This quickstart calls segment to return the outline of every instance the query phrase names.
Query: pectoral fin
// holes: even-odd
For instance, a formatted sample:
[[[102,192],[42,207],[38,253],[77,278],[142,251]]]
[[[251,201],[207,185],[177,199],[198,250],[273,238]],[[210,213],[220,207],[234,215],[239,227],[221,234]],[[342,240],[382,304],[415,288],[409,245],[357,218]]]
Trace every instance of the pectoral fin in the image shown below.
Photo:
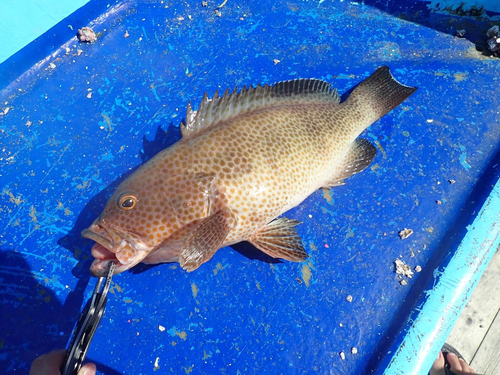
[[[366,169],[371,163],[375,157],[377,152],[375,147],[368,140],[361,138],[357,138],[352,145],[340,163],[334,176],[324,186],[324,188],[329,188],[346,184],[343,180]]]
[[[257,231],[249,240],[255,247],[274,258],[279,258],[291,261],[298,262],[305,260],[308,256],[303,247],[302,242],[294,227],[300,223],[300,222],[286,218],[279,218],[266,225],[266,226]]]
[[[208,261],[223,244],[225,239],[234,225],[230,212],[220,210],[214,214],[201,220],[184,244],[179,255],[179,262],[182,268],[190,272],[196,269],[202,264]]]
[[[186,241],[191,235],[198,225],[198,221],[194,221],[183,226],[173,233],[167,238],[155,247],[150,253],[142,262],[146,264],[154,264],[170,262],[177,262]]]

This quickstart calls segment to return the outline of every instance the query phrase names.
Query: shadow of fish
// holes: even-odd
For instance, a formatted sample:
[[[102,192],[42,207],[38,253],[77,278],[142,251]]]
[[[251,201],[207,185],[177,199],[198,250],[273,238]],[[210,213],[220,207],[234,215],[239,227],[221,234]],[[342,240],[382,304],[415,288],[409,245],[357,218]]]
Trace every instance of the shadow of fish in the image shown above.
[[[216,93],[211,100],[205,95],[197,112],[188,106],[185,125],[181,127],[183,138],[151,159],[118,186],[102,213],[82,235],[97,242],[92,249],[94,260],[90,270],[94,276],[103,276],[109,259],[116,264],[115,274],[122,272],[141,262],[147,263],[178,262],[186,271],[192,271],[211,258],[219,248],[246,240],[271,257],[300,262],[308,257],[294,226],[300,222],[279,216],[299,204],[317,189],[341,185],[346,178],[365,169],[376,155],[376,148],[367,140],[358,138],[360,133],[411,95],[417,89],[400,84],[392,76],[387,66],[377,70],[354,89],[348,99],[341,103],[338,92],[328,82],[312,79],[300,79],[257,88],[243,88],[240,93],[226,91],[222,98]]]

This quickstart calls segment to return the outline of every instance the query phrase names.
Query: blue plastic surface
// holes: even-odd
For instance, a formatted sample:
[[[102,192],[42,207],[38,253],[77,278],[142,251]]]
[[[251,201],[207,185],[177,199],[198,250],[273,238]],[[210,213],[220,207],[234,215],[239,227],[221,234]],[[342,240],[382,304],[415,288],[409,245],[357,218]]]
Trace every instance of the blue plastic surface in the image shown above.
[[[397,80],[420,89],[399,107],[372,126],[362,135],[377,146],[379,153],[371,167],[330,192],[319,191],[285,216],[304,221],[297,229],[311,258],[304,264],[274,261],[245,243],[220,250],[209,263],[188,274],[175,263],[151,267],[141,265],[114,278],[107,309],[87,357],[105,374],[193,373],[340,374],[382,373],[392,360],[421,306],[455,253],[469,225],[474,220],[499,177],[500,117],[498,110],[500,60],[481,56],[470,42],[480,39],[490,22],[430,13],[424,2],[406,2],[402,5],[379,3],[228,1],[218,17],[211,2],[204,8],[200,1],[178,2],[125,1],[114,4],[93,0],[70,17],[74,20],[94,19],[75,28],[91,25],[100,36],[95,44],[79,44],[64,22],[0,66],[0,181],[0,247],[0,367],[8,373],[26,373],[32,360],[38,355],[65,346],[81,309],[96,282],[88,276],[91,243],[79,235],[101,211],[113,188],[141,163],[180,138],[179,126],[189,100],[196,107],[206,90],[211,97],[217,89],[305,77],[328,80],[343,94],[381,65],[389,65]],[[396,258],[423,269],[403,285],[393,269]],[[453,36],[456,29],[478,30],[462,39]],[[407,227],[415,232],[403,241],[397,233]]]

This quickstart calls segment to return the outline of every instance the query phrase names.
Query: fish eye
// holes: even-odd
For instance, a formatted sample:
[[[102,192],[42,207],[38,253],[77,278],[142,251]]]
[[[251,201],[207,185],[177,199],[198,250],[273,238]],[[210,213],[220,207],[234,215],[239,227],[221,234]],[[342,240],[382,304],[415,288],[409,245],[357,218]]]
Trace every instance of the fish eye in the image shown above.
[[[134,208],[137,202],[137,197],[133,196],[134,195],[126,194],[128,195],[123,195],[119,200],[119,207],[124,210],[130,210]]]

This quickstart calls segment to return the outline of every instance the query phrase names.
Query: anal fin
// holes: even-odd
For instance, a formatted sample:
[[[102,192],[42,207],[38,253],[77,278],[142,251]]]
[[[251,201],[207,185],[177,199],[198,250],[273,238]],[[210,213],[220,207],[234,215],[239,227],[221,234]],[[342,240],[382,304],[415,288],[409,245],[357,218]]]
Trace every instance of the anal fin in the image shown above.
[[[321,188],[325,189],[330,189],[334,187],[341,186],[346,184],[344,180],[341,178],[340,180],[336,180],[336,179],[329,181]]]
[[[298,262],[305,260],[308,256],[303,247],[302,242],[294,227],[301,223],[300,222],[286,218],[280,218],[271,222],[253,234],[249,240],[255,247],[274,258],[279,258],[291,261]]]
[[[344,181],[347,178],[364,170],[371,164],[377,153],[375,146],[365,139],[361,138],[357,138],[353,143],[342,160],[340,162],[334,175],[328,182],[324,184],[323,188],[329,188],[346,184]]]
[[[181,267],[189,272],[195,270],[202,264],[208,261],[223,244],[227,236],[234,225],[233,219],[230,212],[224,210],[220,210],[214,214],[203,219],[201,219],[199,223],[185,242],[179,254],[179,262]]]

